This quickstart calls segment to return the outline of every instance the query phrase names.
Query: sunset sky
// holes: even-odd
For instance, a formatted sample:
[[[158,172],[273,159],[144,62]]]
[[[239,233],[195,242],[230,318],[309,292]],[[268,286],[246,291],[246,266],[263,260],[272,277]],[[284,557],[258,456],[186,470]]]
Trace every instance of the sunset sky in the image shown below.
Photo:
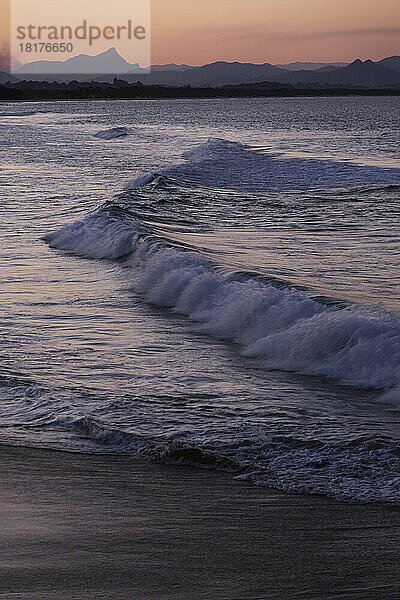
[[[293,61],[351,61],[357,58],[380,59],[387,56],[400,53],[400,0],[189,0],[152,0],[152,64],[175,62],[197,65],[217,60],[282,63]],[[88,53],[95,54],[114,44],[127,61],[136,62],[128,41],[118,44],[104,43],[104,47],[97,47]],[[68,18],[78,20],[84,18],[85,7],[90,5],[92,0],[68,3]],[[0,0],[2,15],[0,22],[0,35],[5,44],[8,37],[7,0]],[[104,2],[103,15],[106,20],[109,4]],[[132,0],[126,6],[135,6]],[[102,2],[96,1],[97,6],[103,6]]]
[[[280,63],[301,60],[328,61],[350,61],[356,58],[367,59],[378,59],[395,54],[400,54],[400,0],[193,0],[153,0],[152,58],[154,63],[179,62],[198,64],[219,60]]]

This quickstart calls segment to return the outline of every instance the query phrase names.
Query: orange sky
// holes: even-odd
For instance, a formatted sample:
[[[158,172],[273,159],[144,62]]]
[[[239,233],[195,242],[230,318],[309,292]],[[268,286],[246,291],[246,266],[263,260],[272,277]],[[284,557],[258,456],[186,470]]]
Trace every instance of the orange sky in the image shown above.
[[[200,64],[217,59],[276,63],[300,60],[331,61],[350,61],[356,58],[367,59],[379,59],[389,55],[400,54],[400,0],[153,0],[152,59],[154,63],[181,62]]]
[[[152,60],[153,64],[173,62],[198,65],[217,60],[282,63],[298,60],[331,61],[341,60],[350,61],[356,58],[380,59],[386,56],[400,53],[400,0],[152,0]],[[8,23],[4,16],[8,0],[0,0],[0,39],[7,40]],[[134,60],[127,42],[117,49],[128,60]],[[78,4],[82,13],[85,0]],[[104,1],[105,13],[109,4]]]

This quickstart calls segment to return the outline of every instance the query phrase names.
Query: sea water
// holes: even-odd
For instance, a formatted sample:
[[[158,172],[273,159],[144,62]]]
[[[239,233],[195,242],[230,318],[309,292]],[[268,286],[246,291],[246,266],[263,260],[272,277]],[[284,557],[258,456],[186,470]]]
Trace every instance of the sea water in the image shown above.
[[[348,97],[344,98],[310,98],[3,103],[0,107],[1,252],[0,443],[76,452],[133,454],[142,458],[228,470],[236,477],[289,492],[321,494],[347,501],[398,501],[400,497],[400,266],[399,205],[400,196],[399,99],[394,97]]]

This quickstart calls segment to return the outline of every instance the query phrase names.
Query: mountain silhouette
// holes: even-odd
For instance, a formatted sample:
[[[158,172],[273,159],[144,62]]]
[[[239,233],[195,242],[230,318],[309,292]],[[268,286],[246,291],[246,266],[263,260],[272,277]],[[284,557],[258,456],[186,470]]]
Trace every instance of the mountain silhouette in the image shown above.
[[[180,86],[184,85],[201,86],[219,86],[263,82],[267,81],[302,86],[306,85],[372,88],[376,87],[400,85],[400,73],[388,68],[383,64],[375,63],[370,60],[363,62],[359,59],[344,67],[332,66],[315,70],[288,71],[267,63],[261,65],[248,63],[229,63],[221,61],[180,72],[156,72],[140,77],[141,82],[148,85],[169,85]],[[128,74],[123,78],[130,82],[138,81],[138,74]]]
[[[180,64],[170,63],[169,64],[159,65],[152,65],[151,67],[152,71],[182,71],[195,68],[195,67],[184,64]]]
[[[330,63],[316,62],[318,63],[310,62],[294,62],[286,64],[277,64],[273,66],[287,70],[294,71],[306,70],[329,69],[333,67],[343,67],[348,65],[350,63],[344,62],[338,62]]]
[[[377,63],[391,69],[397,72],[400,72],[400,56],[392,56],[381,60]]]
[[[331,85],[358,87],[372,87],[400,85],[400,73],[394,71],[381,64],[369,60],[363,61],[357,59],[346,67],[327,72],[313,74],[316,78],[313,80],[333,86]]]
[[[135,69],[140,69],[139,64],[130,64],[118,54],[116,49],[113,47],[108,50],[97,55],[93,56],[82,54],[75,56],[64,61],[46,61],[44,60],[32,62],[24,65],[14,72],[18,75],[40,75],[57,74],[62,75],[75,74],[96,74],[111,73],[117,75],[125,74],[131,72]]]
[[[268,63],[262,65],[247,63],[217,61],[213,63],[180,71],[153,71],[148,74],[141,74],[140,81],[146,85],[163,85],[182,86],[186,85],[197,86],[220,86],[239,83],[260,81],[268,79],[276,81],[281,77],[285,78],[289,72],[278,68]],[[124,76],[125,80],[129,82],[136,82],[138,79],[138,73],[129,73]],[[111,81],[110,76],[104,80]]]
[[[211,87],[269,82],[304,87],[352,87],[359,88],[400,87],[400,57],[394,56],[383,59],[377,62],[356,60],[342,67],[340,63],[330,63],[320,67],[325,63],[293,63],[278,66],[268,63],[260,64],[219,61],[197,67],[173,64],[163,65],[155,65],[151,72],[147,69],[143,69],[137,64],[132,64],[123,59],[114,47],[98,55],[92,56],[82,54],[63,61],[36,61],[22,66],[14,73],[19,77],[35,80],[69,81],[75,79],[79,81],[91,80],[111,83],[116,76],[129,83],[141,82],[145,85]]]

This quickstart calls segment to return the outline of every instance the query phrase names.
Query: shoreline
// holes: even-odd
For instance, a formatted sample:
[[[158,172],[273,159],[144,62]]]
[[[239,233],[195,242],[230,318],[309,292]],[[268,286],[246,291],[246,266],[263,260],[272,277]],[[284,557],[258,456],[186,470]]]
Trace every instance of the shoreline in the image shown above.
[[[195,600],[199,599],[250,600],[270,598],[280,600],[288,598],[394,599],[400,596],[398,541],[400,527],[400,504],[381,505],[375,504],[351,505],[320,497],[290,495],[232,479],[231,475],[223,472],[145,462],[124,456],[71,454],[57,451],[1,446],[0,451],[2,482],[0,490],[2,555],[0,598],[25,600],[136,599]]]

